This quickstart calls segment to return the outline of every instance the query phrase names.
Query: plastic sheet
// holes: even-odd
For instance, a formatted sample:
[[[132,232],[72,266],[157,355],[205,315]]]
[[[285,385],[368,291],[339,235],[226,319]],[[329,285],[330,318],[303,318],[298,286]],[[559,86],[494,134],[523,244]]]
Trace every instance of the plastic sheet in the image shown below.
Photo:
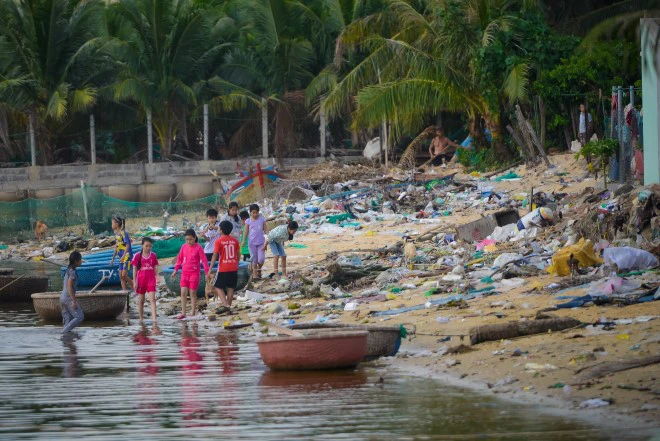
[[[615,276],[613,276],[606,279],[591,283],[586,293],[594,297],[603,296],[609,296],[615,293],[626,293],[637,289],[641,286],[640,282],[635,281],[622,278]]]
[[[570,275],[571,271],[568,262],[571,255],[579,262],[579,267],[587,267],[603,263],[603,260],[594,253],[593,245],[590,240],[580,239],[577,244],[562,248],[552,257],[552,264],[547,270],[549,273],[564,276]]]

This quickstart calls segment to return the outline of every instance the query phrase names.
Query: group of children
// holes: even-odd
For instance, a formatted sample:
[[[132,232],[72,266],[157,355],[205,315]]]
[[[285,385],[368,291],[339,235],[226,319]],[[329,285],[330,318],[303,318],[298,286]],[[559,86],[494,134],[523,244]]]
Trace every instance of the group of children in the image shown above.
[[[274,257],[274,272],[268,276],[282,275],[286,277],[286,256],[283,243],[292,239],[299,226],[295,221],[273,228],[269,233],[258,204],[249,205],[249,211],[240,211],[237,202],[230,202],[227,214],[218,220],[218,210],[210,209],[206,212],[208,223],[200,234],[207,239],[204,248],[198,243],[197,233],[191,228],[184,233],[185,241],[178,254],[172,278],[181,270],[180,283],[182,312],[177,318],[183,320],[186,316],[188,294],[191,298],[192,314],[196,313],[197,293],[203,268],[207,284],[213,283],[216,295],[222,303],[221,312],[230,313],[234,292],[237,286],[240,254],[245,261],[249,261],[253,279],[260,279],[266,251],[269,244]],[[140,253],[133,255],[130,238],[125,229],[125,219],[112,217],[112,228],[115,234],[116,243],[111,263],[119,258],[119,272],[122,289],[132,288],[138,296],[138,319],[143,320],[145,296],[149,296],[154,324],[156,320],[156,276],[159,264],[156,254],[152,252],[153,240],[148,237],[141,238],[142,249]],[[77,278],[76,268],[83,264],[80,252],[72,252],[64,279],[64,287],[60,298],[65,332],[69,331],[83,321],[85,315],[76,300]],[[218,267],[214,278],[211,274],[217,261]],[[132,266],[132,280],[128,275]],[[280,258],[282,272],[278,271]]]

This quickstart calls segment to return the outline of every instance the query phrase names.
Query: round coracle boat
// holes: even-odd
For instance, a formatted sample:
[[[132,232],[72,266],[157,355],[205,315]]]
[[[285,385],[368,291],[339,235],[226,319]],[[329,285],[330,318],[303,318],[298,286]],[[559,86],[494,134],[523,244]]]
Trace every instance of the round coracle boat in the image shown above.
[[[49,284],[49,280],[47,276],[24,275],[0,275],[0,302],[29,302],[31,294],[48,290]]]
[[[396,355],[401,345],[400,326],[396,325],[386,326],[344,324],[338,323],[315,323],[299,323],[289,326],[290,329],[298,330],[331,331],[368,331],[369,333],[367,340],[367,350],[363,361],[367,361],[374,360],[380,357],[387,357]]]
[[[127,299],[128,291],[98,291],[91,293],[82,291],[75,294],[78,303],[82,309],[85,316],[85,320],[95,320],[114,319],[124,311]],[[60,292],[48,292],[32,294],[33,305],[40,318],[44,320],[62,320],[60,301]]]
[[[339,331],[329,332],[314,332],[308,335],[279,337],[270,337],[258,339],[257,343],[262,360],[270,368],[274,370],[305,370],[354,368],[365,356],[367,349],[367,338],[369,333],[365,331]]]

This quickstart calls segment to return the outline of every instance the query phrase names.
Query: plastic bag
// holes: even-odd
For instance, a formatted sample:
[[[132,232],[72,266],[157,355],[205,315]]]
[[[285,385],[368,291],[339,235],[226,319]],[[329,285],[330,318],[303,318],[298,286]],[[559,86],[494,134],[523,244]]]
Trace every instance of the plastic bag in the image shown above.
[[[497,257],[493,263],[493,267],[502,267],[508,263],[511,262],[524,258],[521,254],[513,253],[504,253]]]
[[[556,252],[552,258],[552,264],[548,267],[547,271],[552,274],[556,274],[562,276],[570,275],[570,270],[568,262],[572,253],[574,259],[577,259],[579,263],[579,267],[588,267],[597,264],[602,264],[603,260],[594,253],[593,245],[589,239],[585,241],[582,237],[575,245],[565,247]]]
[[[362,262],[359,256],[355,255],[342,255],[337,258],[336,263],[340,265],[341,266],[346,266],[357,267],[361,266]]]
[[[498,242],[504,242],[515,235],[517,230],[516,223],[500,227],[500,226],[496,227],[489,237],[494,240]]]
[[[623,271],[640,270],[652,268],[659,264],[658,259],[652,254],[646,251],[640,249],[629,247],[611,247],[604,250],[603,253],[606,265],[616,265],[619,271]]]
[[[608,296],[615,293],[626,293],[638,289],[641,285],[641,283],[636,281],[620,278],[615,275],[604,280],[592,282],[586,292],[593,297],[604,296]]]

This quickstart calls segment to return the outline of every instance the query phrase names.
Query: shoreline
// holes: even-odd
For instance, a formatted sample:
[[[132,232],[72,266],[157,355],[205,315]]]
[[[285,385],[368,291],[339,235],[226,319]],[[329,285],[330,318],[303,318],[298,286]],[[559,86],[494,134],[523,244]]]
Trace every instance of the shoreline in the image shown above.
[[[591,426],[600,426],[594,430],[622,430],[626,429],[643,431],[643,435],[656,436],[660,435],[660,423],[654,424],[632,415],[621,414],[608,407],[592,409],[566,408],[567,401],[553,396],[541,396],[518,389],[512,390],[496,390],[489,387],[488,382],[481,378],[466,377],[462,374],[440,370],[441,365],[437,357],[427,357],[401,358],[396,356],[383,359],[375,362],[377,368],[383,367],[397,370],[403,374],[438,381],[450,387],[465,389],[487,396],[493,396],[499,400],[519,405],[529,405],[534,406],[534,410],[551,416],[566,419],[570,419],[585,423]],[[415,346],[407,349],[423,349]],[[626,425],[622,429],[621,424]]]
[[[592,206],[578,197],[597,184],[592,178],[577,180],[565,176],[579,176],[583,163],[574,161],[571,154],[551,157],[563,176],[544,176],[544,170],[519,166],[515,171],[524,181],[544,182],[537,192],[567,192],[575,198],[563,201],[564,223],[560,226],[539,230],[537,237],[518,242],[498,241],[494,253],[475,258],[475,243],[444,241],[444,233],[453,234],[458,227],[501,209],[487,204],[472,190],[442,189],[437,196],[425,190],[414,190],[405,216],[364,214],[356,226],[341,228],[323,220],[323,213],[302,223],[309,229],[296,234],[294,241],[303,246],[287,248],[290,276],[288,280],[260,280],[248,287],[260,300],[238,301],[235,316],[217,315],[215,325],[220,329],[224,322],[254,322],[259,318],[285,325],[292,319],[297,323],[329,320],[347,324],[374,325],[415,324],[415,339],[402,342],[402,352],[432,351],[431,356],[388,359],[384,361],[402,369],[445,380],[449,383],[519,402],[539,404],[567,416],[596,417],[609,427],[634,424],[657,430],[660,426],[660,367],[655,364],[585,379],[580,372],[602,365],[660,355],[660,301],[627,305],[608,304],[556,309],[558,303],[587,294],[586,286],[574,286],[579,281],[546,273],[547,259],[534,268],[531,262],[520,266],[505,284],[493,275],[494,258],[506,252],[531,255],[534,242],[551,256],[562,247],[573,228],[569,222],[583,220]],[[540,316],[578,320],[583,326],[555,332],[487,342],[471,345],[467,337],[473,327],[534,320]],[[319,283],[328,277],[327,267],[340,256],[357,260],[363,283]],[[395,272],[408,269],[400,264],[402,237],[424,237],[432,229],[443,238],[418,240],[416,257],[422,257],[421,272]],[[433,219],[414,219],[415,207],[435,197],[445,199],[454,211]],[[487,181],[488,186],[512,199],[524,191],[522,183]],[[179,308],[178,296],[159,296],[159,314],[170,315]],[[660,276],[658,269],[631,276],[629,280],[656,287]],[[603,400],[611,404],[596,409],[579,409],[580,404],[592,399]],[[471,188],[483,182],[459,171],[461,186]],[[132,232],[154,220],[134,219]],[[203,306],[201,314],[214,316],[217,305]],[[607,277],[593,270],[589,277],[602,283]],[[267,261],[263,274],[269,273],[273,263]],[[381,267],[377,272],[368,273],[369,266]],[[449,305],[439,301],[459,297]],[[377,279],[387,267],[386,280]],[[334,205],[326,213],[342,211]],[[202,212],[192,220],[203,222]],[[565,290],[549,289],[554,283]],[[373,314],[389,310],[392,315]],[[397,194],[384,196],[396,200]]]

